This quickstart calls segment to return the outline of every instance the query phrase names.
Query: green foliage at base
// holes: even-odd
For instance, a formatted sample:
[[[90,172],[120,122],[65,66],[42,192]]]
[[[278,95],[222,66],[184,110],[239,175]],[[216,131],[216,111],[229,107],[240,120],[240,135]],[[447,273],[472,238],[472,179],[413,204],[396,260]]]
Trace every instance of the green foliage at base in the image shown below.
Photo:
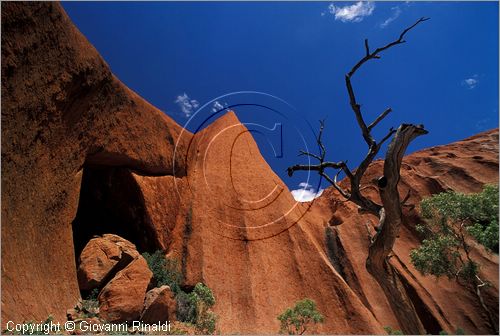
[[[174,259],[166,258],[161,250],[159,250],[154,253],[150,254],[146,252],[141,255],[145,258],[152,273],[157,286],[160,287],[164,285],[168,285],[174,293],[178,293],[180,290],[180,285],[183,280],[181,269],[178,262]]]
[[[387,333],[389,335],[404,335],[404,333],[400,330],[393,329],[393,328],[389,326],[385,326],[384,329]]]
[[[215,332],[217,316],[209,309],[215,304],[215,299],[212,292],[208,287],[201,283],[197,283],[192,292],[188,294],[183,292],[178,293],[176,297],[177,303],[177,316],[180,321],[192,323],[199,332],[203,334],[211,334]]]
[[[466,335],[465,331],[462,328],[458,327],[455,332],[454,335]],[[445,331],[440,331],[439,335],[447,335],[449,334]]]
[[[280,321],[280,333],[286,333],[292,335],[299,334],[303,334],[312,324],[321,323],[325,320],[322,315],[316,308],[316,303],[312,300],[307,298],[295,303],[295,307],[288,308],[276,318]]]
[[[183,277],[181,268],[176,260],[165,257],[163,252],[159,250],[152,254],[143,253],[143,257],[145,258],[152,273],[157,286],[168,285],[174,293],[177,304],[177,319],[182,322],[193,325],[198,332],[202,334],[210,334],[215,333],[217,316],[209,309],[215,305],[215,298],[211,290],[204,284],[198,283],[190,293],[187,293],[180,288],[183,281]]]
[[[84,300],[82,300],[82,311],[85,317],[88,318],[96,317],[98,314],[99,303],[98,300],[99,289],[98,288],[94,288]]]

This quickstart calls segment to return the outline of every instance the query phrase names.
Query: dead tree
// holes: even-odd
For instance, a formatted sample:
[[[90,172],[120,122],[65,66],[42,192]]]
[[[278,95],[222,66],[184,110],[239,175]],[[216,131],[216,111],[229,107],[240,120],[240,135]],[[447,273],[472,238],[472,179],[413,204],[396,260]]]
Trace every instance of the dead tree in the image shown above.
[[[295,165],[287,169],[289,176],[300,170],[315,171],[326,180],[347,200],[357,204],[360,212],[367,213],[378,217],[379,221],[377,233],[372,237],[366,264],[367,270],[376,280],[385,294],[404,332],[408,334],[423,334],[425,330],[406,291],[396,270],[389,262],[388,257],[393,248],[402,220],[402,207],[408,196],[401,201],[397,187],[400,179],[400,169],[403,156],[412,140],[419,136],[428,133],[422,125],[402,124],[395,131],[392,127],[380,141],[376,141],[371,132],[393,109],[388,108],[384,111],[370,124],[366,123],[355,95],[351,80],[353,76],[362,65],[371,60],[380,58],[382,52],[394,46],[405,43],[404,37],[409,31],[429,18],[421,18],[401,33],[398,39],[371,52],[367,38],[364,42],[366,55],[344,76],[350,103],[363,137],[368,147],[368,152],[366,156],[354,171],[349,168],[346,161],[333,162],[325,160],[326,150],[322,140],[322,136],[324,129],[324,123],[320,121],[320,128],[317,138],[320,154],[314,154],[309,152],[301,151],[301,155],[305,155],[319,161],[319,164]],[[385,156],[383,176],[378,179],[377,185],[382,203],[381,205],[363,195],[360,185],[364,174],[380,150],[383,144],[392,138]],[[343,188],[337,181],[338,175],[343,172],[350,183],[350,188]],[[326,172],[331,169],[338,170],[333,178]]]

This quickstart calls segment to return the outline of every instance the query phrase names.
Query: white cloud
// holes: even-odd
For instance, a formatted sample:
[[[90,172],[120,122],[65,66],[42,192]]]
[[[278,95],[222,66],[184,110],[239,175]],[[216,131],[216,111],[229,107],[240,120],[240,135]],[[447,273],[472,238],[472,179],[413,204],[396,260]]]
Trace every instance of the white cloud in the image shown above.
[[[291,190],[292,195],[296,201],[301,202],[308,202],[318,197],[323,193],[324,189],[321,189],[321,188],[317,191],[309,184],[305,182],[301,182],[298,186],[302,188],[301,189]]]
[[[476,74],[469,78],[467,78],[462,81],[462,85],[468,87],[469,89],[473,89],[477,86],[479,82],[478,75]]]
[[[299,182],[299,187],[310,189],[308,188],[312,188],[312,185],[311,185],[306,182],[301,182],[300,184]]]
[[[186,117],[190,117],[193,113],[199,106],[199,102],[196,100],[192,99],[185,93],[182,95],[178,95],[174,103],[178,104],[182,111]]]
[[[218,101],[215,101],[212,108],[212,112],[215,113],[223,109],[225,106]],[[226,104],[225,104],[226,106],[228,105]]]
[[[391,8],[392,13],[390,17],[387,18],[384,22],[380,24],[380,27],[383,28],[387,27],[390,23],[394,21],[399,17],[402,12],[402,10],[397,6]]]
[[[339,20],[343,22],[358,22],[362,21],[365,17],[370,16],[373,12],[375,8],[375,3],[368,1],[359,1],[351,5],[337,6],[333,3],[330,4],[328,8],[329,12],[335,17],[335,20]]]

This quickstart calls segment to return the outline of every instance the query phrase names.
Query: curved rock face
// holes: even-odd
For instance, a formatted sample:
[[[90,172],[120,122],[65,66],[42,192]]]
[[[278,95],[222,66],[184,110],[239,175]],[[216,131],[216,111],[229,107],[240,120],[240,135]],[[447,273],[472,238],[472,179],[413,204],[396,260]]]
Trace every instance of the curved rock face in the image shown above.
[[[278,315],[297,301],[307,297],[316,301],[318,308],[325,316],[325,324],[318,326],[317,332],[370,334],[384,332],[371,313],[334,269],[322,247],[325,220],[313,213],[307,213],[308,207],[296,202],[286,186],[272,170],[263,158],[250,132],[239,121],[233,112],[229,112],[194,137],[188,151],[189,170],[184,193],[189,213],[181,236],[174,235],[170,251],[173,255],[181,255],[188,284],[204,281],[213,291],[217,301],[214,311],[219,317],[218,327],[222,332],[261,333],[277,333],[279,329]]]
[[[50,314],[62,321],[66,309],[73,307],[79,297],[74,248],[83,249],[94,234],[117,233],[136,245],[140,252],[161,249],[180,262],[185,279],[184,289],[203,281],[214,291],[219,331],[226,333],[276,333],[280,329],[277,317],[285,308],[306,297],[315,300],[326,322],[318,326],[317,332],[330,333],[381,334],[384,326],[400,327],[382,292],[365,267],[368,244],[366,225],[374,227],[374,218],[358,214],[355,207],[345,202],[331,188],[313,203],[297,204],[285,185],[263,159],[253,138],[232,112],[228,113],[194,137],[128,89],[115,78],[95,50],[77,30],[57,3],[2,3],[2,321],[43,320]],[[422,197],[449,189],[465,192],[478,192],[483,183],[498,183],[498,129],[450,145],[433,148],[410,155],[404,161],[400,189],[402,194],[411,189],[410,203],[417,204]],[[408,252],[419,243],[413,226],[420,220],[415,210],[405,210],[405,223],[395,247],[392,260],[400,274],[417,312],[428,332],[454,331],[458,326],[471,333],[488,333],[492,330],[473,295],[451,281],[420,276],[411,265]],[[141,298],[125,304],[124,310],[110,311],[113,318],[139,318],[142,308],[142,301],[150,276],[141,257],[120,272],[124,279],[129,273],[142,281],[134,290]],[[498,316],[498,258],[477,247],[473,253],[481,260],[483,276],[491,283],[486,300]],[[115,308],[127,299],[127,288],[116,281],[100,299]],[[375,162],[367,172],[363,185],[380,176],[382,162]],[[370,188],[366,191],[377,197],[376,189]],[[176,142],[179,155],[173,156]]]
[[[99,165],[126,167],[146,175],[171,175],[174,169],[172,155],[181,128],[167,116],[146,102],[116,79],[98,53],[73,25],[59,4],[49,3],[2,3],[2,238],[2,321],[41,320],[51,314],[60,319],[64,318],[64,311],[75,304],[79,296],[71,225],[76,213],[83,166]],[[178,160],[174,171],[181,175],[185,173],[184,163]],[[181,140],[178,150],[182,151],[184,145]]]

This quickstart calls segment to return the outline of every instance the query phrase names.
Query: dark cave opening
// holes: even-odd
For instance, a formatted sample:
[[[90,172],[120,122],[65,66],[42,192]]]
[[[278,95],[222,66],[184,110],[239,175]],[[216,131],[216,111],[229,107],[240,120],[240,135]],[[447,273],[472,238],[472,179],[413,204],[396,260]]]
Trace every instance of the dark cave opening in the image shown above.
[[[144,199],[140,189],[130,171],[124,168],[104,166],[84,166],[78,208],[76,216],[72,223],[74,248],[77,265],[79,264],[79,257],[81,252],[90,239],[97,235],[102,235],[108,233],[115,234],[124,238],[135,244],[139,252],[153,252],[158,248],[156,239],[144,203]]]

